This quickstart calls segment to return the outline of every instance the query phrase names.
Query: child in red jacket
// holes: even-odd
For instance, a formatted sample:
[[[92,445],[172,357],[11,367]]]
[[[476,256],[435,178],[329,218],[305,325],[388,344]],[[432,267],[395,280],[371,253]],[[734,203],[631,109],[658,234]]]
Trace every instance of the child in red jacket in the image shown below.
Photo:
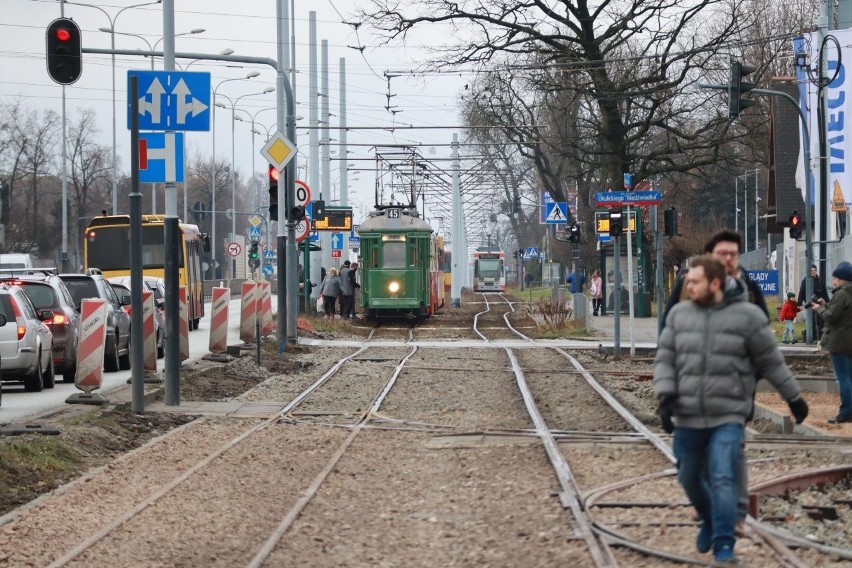
[[[782,339],[782,343],[790,343],[795,344],[796,342],[794,330],[794,321],[797,314],[801,308],[798,305],[795,294],[790,291],[787,295],[787,300],[783,303],[780,315],[780,319],[785,322],[785,330]]]

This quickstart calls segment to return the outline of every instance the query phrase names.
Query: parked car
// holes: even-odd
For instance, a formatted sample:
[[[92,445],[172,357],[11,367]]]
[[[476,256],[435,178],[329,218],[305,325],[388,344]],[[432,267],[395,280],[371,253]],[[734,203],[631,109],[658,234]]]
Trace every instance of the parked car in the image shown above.
[[[0,287],[0,312],[5,316],[6,325],[0,326],[0,369],[3,381],[23,381],[25,390],[31,392],[37,392],[45,388],[53,388],[55,384],[55,373],[52,355],[53,336],[50,330],[43,320],[53,319],[54,315],[51,310],[43,310],[40,317],[26,294],[19,286],[3,283]]]
[[[62,374],[64,382],[74,382],[76,374],[80,316],[70,293],[61,279],[50,269],[33,269],[16,277],[2,276],[0,282],[7,282],[21,287],[28,296],[40,318],[45,310],[53,311],[53,319],[44,320],[53,335],[53,347],[52,352],[53,362],[56,372]]]
[[[165,325],[162,299],[157,300],[157,292],[152,290],[154,293],[154,329],[156,341],[156,350],[157,358],[164,358]],[[125,277],[117,277],[108,279],[108,281],[115,292],[128,316],[132,315],[131,304],[131,290],[129,286],[129,278]],[[143,285],[147,286],[147,282],[143,280]],[[122,281],[127,280],[127,284],[122,283]]]
[[[60,279],[64,282],[72,297],[77,310],[80,311],[83,299],[105,299],[107,306],[107,331],[104,355],[104,369],[109,372],[130,368],[130,341],[131,327],[130,318],[123,308],[113,289],[102,275],[98,269],[91,269],[85,274],[59,274]]]

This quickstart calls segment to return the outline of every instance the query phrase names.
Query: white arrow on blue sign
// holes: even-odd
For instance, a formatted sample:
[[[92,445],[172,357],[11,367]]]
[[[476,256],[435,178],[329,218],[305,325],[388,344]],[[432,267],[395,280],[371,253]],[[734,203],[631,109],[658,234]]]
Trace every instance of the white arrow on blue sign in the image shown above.
[[[343,249],[343,233],[332,233],[331,238],[331,245],[332,249]]]
[[[210,131],[210,73],[201,72],[150,71],[130,70],[128,76],[127,128],[131,129],[131,103],[134,97],[138,99],[139,129],[146,130]],[[137,93],[131,93],[129,79],[135,75],[138,79]]]
[[[179,132],[162,132],[158,133],[139,133],[139,182],[144,183],[153,183],[184,182],[184,134]]]
[[[263,273],[268,275],[273,273],[274,270],[272,265],[267,264],[262,268]]]

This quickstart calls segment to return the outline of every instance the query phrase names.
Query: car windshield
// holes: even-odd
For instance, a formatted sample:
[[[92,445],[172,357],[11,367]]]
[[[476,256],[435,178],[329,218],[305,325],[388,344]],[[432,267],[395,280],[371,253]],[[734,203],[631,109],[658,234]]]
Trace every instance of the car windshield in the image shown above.
[[[126,305],[130,303],[131,299],[131,293],[129,289],[122,285],[118,284],[110,284],[118,297],[119,302]]]
[[[94,298],[99,298],[100,296],[95,282],[89,278],[83,279],[73,279],[65,280],[65,283],[75,303],[75,305],[80,306],[83,299]]]
[[[20,284],[36,309],[52,308],[58,306],[58,299],[55,292],[51,286],[43,284],[26,282]]]

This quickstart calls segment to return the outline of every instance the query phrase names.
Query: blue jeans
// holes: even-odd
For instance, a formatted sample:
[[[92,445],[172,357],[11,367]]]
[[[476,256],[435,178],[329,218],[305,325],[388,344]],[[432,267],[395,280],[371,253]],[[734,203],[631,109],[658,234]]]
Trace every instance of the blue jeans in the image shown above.
[[[702,429],[676,428],[674,434],[674,452],[678,462],[678,479],[691,503],[704,521],[712,526],[714,554],[726,546],[734,548],[738,492],[737,467],[744,428],[740,423],[726,423],[714,428]]]
[[[852,415],[852,355],[834,353],[830,353],[831,360],[837,383],[839,388],[840,402],[839,415],[846,416]]]
[[[785,342],[789,341],[791,342],[795,341],[794,320],[785,320],[785,330],[782,339]]]

